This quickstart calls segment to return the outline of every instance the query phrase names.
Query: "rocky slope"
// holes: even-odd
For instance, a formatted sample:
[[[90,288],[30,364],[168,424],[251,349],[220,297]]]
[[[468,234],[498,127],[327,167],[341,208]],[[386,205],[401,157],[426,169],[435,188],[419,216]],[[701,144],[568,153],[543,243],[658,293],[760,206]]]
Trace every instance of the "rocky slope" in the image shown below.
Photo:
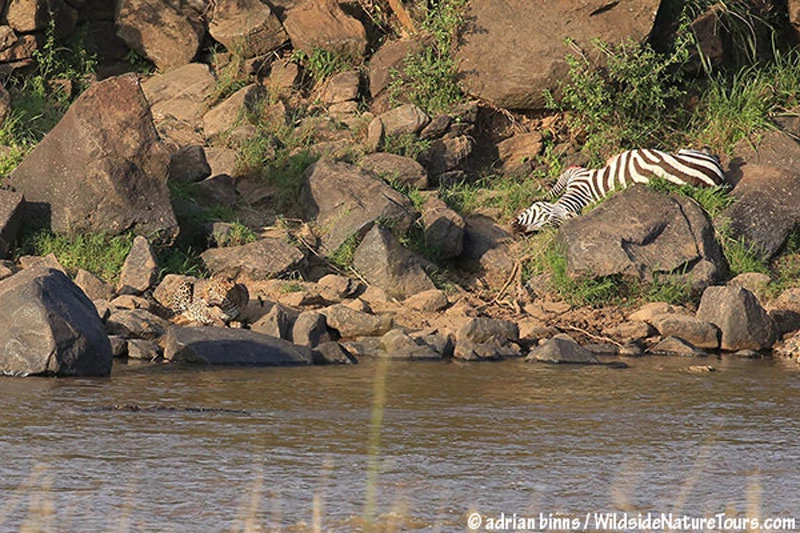
[[[38,38],[49,26],[65,36],[81,28],[102,46],[109,73],[131,49],[154,63],[156,75],[115,74],[92,84],[73,104],[58,124],[1,183],[0,252],[11,258],[22,219],[61,232],[137,233],[138,237],[115,287],[82,270],[70,281],[54,257],[4,262],[0,294],[0,316],[14,334],[0,354],[0,371],[11,374],[108,375],[109,356],[222,364],[350,364],[365,356],[476,361],[525,356],[531,361],[597,363],[609,356],[663,353],[690,355],[721,350],[750,356],[777,347],[796,357],[800,302],[792,288],[772,299],[757,276],[728,278],[712,221],[693,200],[635,187],[558,230],[570,276],[633,278],[673,277],[691,285],[700,302],[697,309],[656,303],[641,307],[573,307],[551,292],[545,276],[522,276],[529,253],[526,241],[511,235],[508,216],[493,207],[460,214],[440,198],[439,187],[473,178],[479,165],[509,176],[529,174],[561,119],[541,113],[513,116],[496,108],[540,109],[542,89],[556,89],[565,74],[563,37],[641,39],[651,32],[659,2],[643,1],[623,10],[621,4],[553,2],[540,17],[519,19],[514,3],[471,1],[457,54],[463,85],[470,97],[446,112],[430,114],[404,99],[391,73],[430,38],[421,33],[376,41],[374,23],[358,5],[327,0],[170,3],[159,0],[123,0],[113,13],[99,2],[60,3],[55,11],[44,11],[42,2],[12,3],[2,20],[7,36],[0,60],[9,69],[31,63]],[[798,191],[800,150],[789,122],[785,130],[766,134],[757,148],[742,142],[726,166],[736,201],[726,211],[733,235],[773,257],[800,223]],[[152,247],[165,249],[203,229],[206,233],[201,259],[208,274],[245,284],[251,299],[232,328],[177,326],[171,304],[175,280],[161,273]],[[204,228],[185,213],[225,208],[255,231],[255,241],[224,247],[225,223]],[[298,51],[309,57],[322,48],[353,64],[311,84],[298,65]],[[305,162],[287,186],[277,176],[285,157]],[[392,15],[408,35],[416,22],[397,2]],[[210,64],[201,61],[213,43],[226,49]],[[557,147],[568,159],[581,157],[567,139]],[[35,337],[46,315],[53,340]],[[224,85],[229,66],[238,66],[236,85]],[[556,26],[564,33],[555,37],[541,29]],[[37,304],[14,303],[22,294]],[[98,316],[84,312],[91,299]]]

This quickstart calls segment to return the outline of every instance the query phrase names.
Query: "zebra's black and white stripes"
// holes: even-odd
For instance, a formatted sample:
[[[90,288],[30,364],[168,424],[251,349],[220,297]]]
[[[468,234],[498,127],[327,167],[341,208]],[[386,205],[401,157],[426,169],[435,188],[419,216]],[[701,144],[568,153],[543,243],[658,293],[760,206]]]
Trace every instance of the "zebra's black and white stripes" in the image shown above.
[[[548,194],[548,199],[555,199],[563,190],[563,194],[556,202],[538,201],[517,217],[513,224],[516,231],[526,233],[532,232],[548,225],[558,225],[565,219],[579,214],[584,207],[604,197],[612,191],[636,183],[647,183],[653,179],[664,179],[674,184],[710,187],[724,185],[725,177],[717,158],[703,151],[684,149],[674,154],[652,149],[636,149],[624,152],[610,159],[603,169],[588,169],[580,167],[570,167],[560,177]]]

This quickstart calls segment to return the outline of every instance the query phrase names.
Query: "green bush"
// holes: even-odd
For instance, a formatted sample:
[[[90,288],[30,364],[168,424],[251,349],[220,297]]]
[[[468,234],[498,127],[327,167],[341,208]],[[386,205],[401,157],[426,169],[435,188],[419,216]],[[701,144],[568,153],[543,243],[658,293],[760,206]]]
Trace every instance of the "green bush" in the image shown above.
[[[453,52],[460,27],[463,23],[466,0],[441,0],[433,2],[422,25],[423,29],[431,38],[431,46],[424,46],[421,51],[408,55],[405,59],[402,71],[393,71],[389,90],[390,98],[396,102],[402,95],[431,115],[446,113],[463,100],[463,93],[458,85],[457,64],[453,56]]]

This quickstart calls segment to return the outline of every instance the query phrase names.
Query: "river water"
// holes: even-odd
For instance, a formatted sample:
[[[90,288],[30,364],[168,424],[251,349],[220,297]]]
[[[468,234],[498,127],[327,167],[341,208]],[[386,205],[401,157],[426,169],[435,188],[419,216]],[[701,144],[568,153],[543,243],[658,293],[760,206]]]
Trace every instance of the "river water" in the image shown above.
[[[40,530],[63,531],[358,531],[366,528],[365,516],[374,517],[375,531],[467,531],[467,519],[477,512],[484,528],[513,517],[541,530],[560,523],[540,519],[584,520],[588,513],[643,514],[672,512],[676,516],[705,517],[725,512],[727,517],[796,518],[800,530],[800,368],[785,360],[696,359],[649,357],[629,360],[630,368],[552,366],[518,361],[473,364],[365,361],[354,367],[267,368],[210,368],[116,364],[110,379],[0,378],[4,402],[0,420],[0,531]],[[716,372],[697,374],[687,368],[712,364]]]

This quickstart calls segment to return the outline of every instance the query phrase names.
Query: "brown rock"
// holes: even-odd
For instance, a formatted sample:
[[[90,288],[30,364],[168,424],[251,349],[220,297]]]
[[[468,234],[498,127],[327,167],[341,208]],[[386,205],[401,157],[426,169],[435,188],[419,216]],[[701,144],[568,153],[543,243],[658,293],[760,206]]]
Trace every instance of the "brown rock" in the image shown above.
[[[402,72],[405,60],[408,56],[421,50],[424,44],[419,41],[410,39],[401,39],[403,40],[390,41],[385,43],[374,53],[370,59],[368,70],[369,80],[369,88],[372,98],[375,98],[387,88],[392,81],[392,72]]]
[[[542,135],[538,132],[527,133],[515,135],[498,143],[497,148],[500,167],[503,172],[511,174],[516,174],[528,172],[532,169],[532,162],[541,151],[543,146],[543,142]]]
[[[159,69],[164,71],[176,68],[190,63],[198,51],[205,32],[204,26],[179,9],[171,2],[164,0],[122,0],[116,17],[117,34],[133,50],[152,61]]]
[[[320,99],[325,104],[335,104],[343,102],[355,100],[357,98],[360,80],[358,71],[354,70],[348,70],[333,75],[327,80],[321,92]]]
[[[81,288],[88,297],[93,301],[101,299],[110,301],[114,294],[113,287],[88,271],[82,269],[78,269],[74,281],[77,286]]]
[[[29,63],[38,46],[35,35],[27,34],[17,35],[11,27],[7,26],[0,26],[0,63],[11,63],[20,62]]]
[[[458,213],[451,209],[438,197],[431,195],[426,200],[421,209],[421,215],[425,240],[426,245],[433,249],[439,259],[446,259],[458,257],[463,251],[466,228],[466,222]]]
[[[555,90],[568,71],[564,58],[571,51],[565,43],[566,38],[573,39],[579,48],[590,54],[595,53],[590,42],[598,38],[606,42],[620,42],[627,38],[642,42],[650,32],[660,0],[634,0],[614,3],[603,0],[594,0],[583,2],[550,2],[537,6],[535,16],[520,16],[530,12],[530,4],[524,0],[511,0],[503,2],[488,0],[477,0],[470,2],[465,16],[469,23],[463,33],[457,53],[457,62],[462,83],[469,93],[488,100],[499,107],[514,109],[540,109],[544,107],[543,93],[547,89]]]
[[[378,117],[382,123],[385,135],[390,136],[397,136],[407,134],[416,134],[430,122],[430,118],[424,111],[414,104],[404,104],[379,115]]]
[[[389,153],[380,152],[368,155],[364,157],[361,163],[361,167],[392,184],[397,184],[410,189],[423,189],[428,187],[428,176],[423,166],[413,159],[406,157]]]
[[[211,273],[235,277],[243,275],[253,280],[259,280],[271,278],[291,271],[299,267],[305,256],[296,248],[288,244],[282,239],[267,237],[254,242],[238,246],[210,249],[201,254],[201,258]]]
[[[792,332],[800,329],[800,288],[792,288],[784,291],[778,297],[771,301],[766,305],[766,309],[769,315],[775,322],[778,327],[780,334]]]
[[[55,26],[55,33],[57,37],[64,38],[73,32],[78,21],[78,13],[75,8],[61,0],[10,0],[2,3],[8,6],[4,17],[10,27],[20,33],[30,33],[45,30],[52,21]]]
[[[215,139],[226,133],[230,133],[234,127],[247,121],[245,115],[249,109],[255,112],[255,107],[264,93],[264,89],[261,85],[251,84],[237,91],[225,100],[208,111],[203,117],[203,129],[208,139]]]
[[[286,33],[278,18],[269,5],[258,0],[219,0],[216,4],[209,26],[209,32],[214,39],[224,45],[229,51],[237,53],[246,58],[250,58],[265,54],[281,46],[288,38]]]
[[[138,234],[144,234],[169,243],[177,235],[178,227],[171,206],[169,192],[166,186],[168,155],[154,128],[148,106],[135,75],[127,75],[94,84],[76,100],[61,120],[4,181],[3,187],[25,194],[27,216],[41,220],[49,220],[52,230],[60,232],[92,231],[118,234],[131,229]]]
[[[301,50],[310,56],[315,49],[322,49],[332,51],[342,56],[355,60],[362,58],[366,51],[367,43],[366,31],[360,21],[346,14],[335,0],[307,0],[303,3],[287,11],[283,24],[295,50]]]
[[[158,266],[155,254],[146,237],[138,236],[134,240],[133,245],[122,267],[117,288],[117,294],[140,294],[151,288],[155,284],[158,274]]]
[[[438,289],[430,289],[411,296],[404,301],[404,304],[410,308],[423,312],[431,313],[441,311],[449,305],[448,299],[445,293]]]
[[[353,266],[368,282],[384,289],[388,295],[401,300],[420,292],[435,289],[434,284],[422,268],[420,258],[403,247],[394,236],[391,231],[376,224],[366,235],[356,250],[353,259]]]
[[[377,316],[355,310],[341,304],[337,304],[318,311],[326,317],[327,325],[331,328],[339,332],[342,338],[353,338],[365,336],[377,336],[382,335],[391,329],[393,321],[390,317]]]

